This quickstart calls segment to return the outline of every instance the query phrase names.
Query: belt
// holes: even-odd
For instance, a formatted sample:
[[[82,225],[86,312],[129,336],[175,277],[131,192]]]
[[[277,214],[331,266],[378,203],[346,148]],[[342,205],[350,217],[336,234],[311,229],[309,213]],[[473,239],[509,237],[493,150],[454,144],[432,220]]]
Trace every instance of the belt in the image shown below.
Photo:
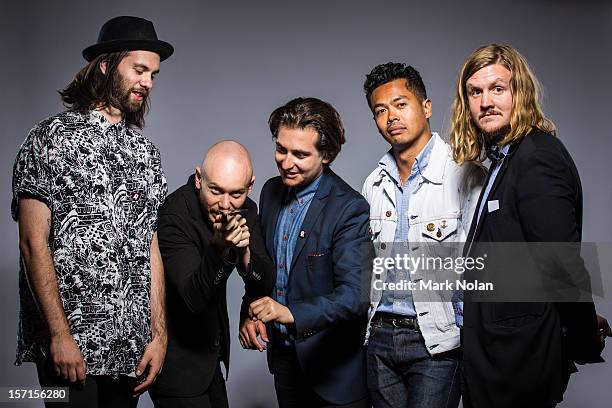
[[[378,321],[392,325],[397,328],[407,328],[415,330],[419,330],[419,326],[417,318],[415,317],[404,316],[396,314],[383,312],[378,312],[373,316],[373,321],[376,322]]]

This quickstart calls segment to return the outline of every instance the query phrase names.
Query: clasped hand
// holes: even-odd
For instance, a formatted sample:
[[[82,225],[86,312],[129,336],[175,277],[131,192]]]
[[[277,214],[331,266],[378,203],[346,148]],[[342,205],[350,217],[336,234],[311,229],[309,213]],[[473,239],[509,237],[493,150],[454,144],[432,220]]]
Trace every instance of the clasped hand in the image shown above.
[[[251,303],[249,307],[249,317],[244,320],[240,328],[239,335],[241,346],[246,349],[255,349],[262,351],[266,348],[265,343],[269,342],[266,330],[266,322],[277,322],[283,324],[290,324],[294,323],[294,318],[289,308],[269,297],[263,297]],[[258,339],[258,334],[263,343]]]
[[[239,214],[230,215],[226,214],[220,214],[215,217],[213,225],[213,235],[212,242],[218,249],[233,248],[246,248],[249,244],[250,234],[246,219]]]

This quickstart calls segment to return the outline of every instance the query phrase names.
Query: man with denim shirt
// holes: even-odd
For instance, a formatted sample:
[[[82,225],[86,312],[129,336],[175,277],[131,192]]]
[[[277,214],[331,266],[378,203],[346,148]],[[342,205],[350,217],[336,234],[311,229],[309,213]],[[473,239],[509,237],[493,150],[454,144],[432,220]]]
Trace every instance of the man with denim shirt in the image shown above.
[[[296,189],[295,193],[288,196],[280,211],[274,236],[274,246],[276,250],[276,254],[278,272],[277,276],[276,289],[273,294],[273,298],[281,304],[287,304],[287,292],[289,279],[289,275],[287,271],[287,265],[291,264],[293,257],[295,245],[299,237],[300,229],[312,201],[321,181],[321,174],[316,179],[306,186],[301,189]],[[290,345],[295,340],[295,336],[290,333],[286,325],[276,322],[274,324],[281,334],[284,345]]]
[[[452,159],[449,146],[437,134],[431,132],[428,120],[432,112],[432,106],[419,73],[412,66],[396,63],[387,63],[374,68],[366,78],[364,89],[378,129],[391,148],[380,160],[377,168],[369,175],[364,184],[363,194],[371,206],[370,216],[373,239],[384,252],[387,243],[396,243],[386,252],[394,259],[401,242],[405,252],[420,257],[424,250],[414,243],[443,243],[465,241],[484,176],[484,170],[478,166],[458,166]],[[375,407],[457,407],[460,397],[459,377],[458,373],[460,336],[451,302],[442,298],[425,301],[415,301],[412,290],[374,290],[382,286],[374,284],[377,279],[385,283],[416,282],[421,278],[407,270],[390,267],[387,274],[374,274],[368,330],[366,334],[368,377],[368,384]]]
[[[370,238],[368,231],[369,208],[365,199],[332,171],[329,167],[340,151],[345,139],[343,126],[338,112],[328,103],[315,98],[296,98],[275,110],[270,116],[269,125],[276,146],[275,159],[280,175],[269,180],[263,186],[259,201],[262,231],[268,251],[275,259],[277,278],[273,294],[249,303],[249,319],[243,320],[240,331],[243,347],[263,349],[256,334],[266,342],[269,369],[273,374],[279,408],[307,407],[364,408],[371,407],[367,393],[364,335],[367,316],[367,283],[362,280],[369,272]]]

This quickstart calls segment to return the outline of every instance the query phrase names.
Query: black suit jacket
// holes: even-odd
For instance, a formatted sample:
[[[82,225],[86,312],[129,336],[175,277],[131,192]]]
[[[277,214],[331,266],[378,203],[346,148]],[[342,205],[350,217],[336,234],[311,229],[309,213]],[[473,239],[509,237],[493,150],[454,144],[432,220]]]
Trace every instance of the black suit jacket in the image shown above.
[[[210,244],[212,229],[201,210],[193,174],[186,184],[168,196],[159,212],[157,233],[166,279],[166,313],[168,332],[168,346],[163,370],[154,384],[153,393],[168,396],[194,396],[205,392],[211,381],[220,358],[228,369],[229,363],[229,347],[230,343],[226,296],[226,282],[234,267],[223,261],[218,250]],[[243,277],[247,294],[252,297],[260,297],[269,294],[275,282],[275,273],[272,261],[267,254],[261,235],[256,204],[248,198],[243,207],[248,209],[246,216],[250,232],[251,265]]]
[[[465,406],[484,407],[551,406],[561,400],[571,372],[576,371],[573,361],[592,362],[598,360],[601,347],[593,341],[597,328],[595,310],[592,302],[573,303],[521,302],[490,303],[472,302],[466,291],[463,336],[464,358],[463,367],[466,384]],[[563,242],[577,242],[581,241],[582,215],[582,192],[578,172],[569,154],[558,138],[546,133],[533,132],[511,147],[495,180],[487,200],[497,202],[490,212],[485,204],[480,221],[476,225],[483,188],[465,248],[471,248],[470,256],[479,255],[478,243]],[[589,280],[588,274],[578,253],[561,254],[562,261],[556,264],[558,274],[565,274],[574,282]],[[541,270],[543,266],[541,259],[531,260],[524,257],[504,260],[515,270],[530,263]]]

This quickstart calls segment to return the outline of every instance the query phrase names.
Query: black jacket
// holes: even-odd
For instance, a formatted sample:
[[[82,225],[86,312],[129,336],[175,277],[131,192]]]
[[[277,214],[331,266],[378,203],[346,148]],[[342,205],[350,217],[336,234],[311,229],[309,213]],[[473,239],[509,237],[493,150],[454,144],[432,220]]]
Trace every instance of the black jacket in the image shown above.
[[[466,388],[464,398],[467,407],[507,407],[528,406],[539,407],[552,406],[561,399],[571,372],[576,371],[573,362],[593,362],[599,360],[601,345],[593,340],[597,329],[595,310],[592,301],[577,303],[527,302],[472,302],[466,291],[462,337],[464,350],[463,370]],[[582,216],[582,194],[579,176],[571,157],[559,139],[550,134],[534,132],[512,146],[500,169],[487,199],[493,206],[485,205],[477,228],[476,223],[483,189],[465,248],[471,248],[470,256],[478,255],[485,243],[581,242]],[[569,280],[589,282],[588,274],[578,253],[572,254],[561,254],[562,261],[556,264],[556,275],[566,274]],[[506,259],[490,261],[505,262],[515,274],[505,273],[506,278],[515,279],[530,265],[536,270],[542,270],[542,259],[529,260],[529,256],[516,256],[506,253]]]
[[[224,262],[216,248],[211,245],[212,230],[201,209],[193,174],[186,184],[169,195],[159,212],[157,234],[164,267],[166,282],[166,315],[168,331],[168,348],[163,369],[153,386],[155,394],[167,396],[194,396],[206,391],[212,379],[219,359],[223,361],[227,369],[229,365],[230,340],[226,298],[226,282],[234,267]],[[250,232],[251,265],[244,277],[246,295],[255,298],[269,295],[275,282],[275,272],[261,236],[256,204],[248,198],[243,207],[249,209],[246,217]]]

